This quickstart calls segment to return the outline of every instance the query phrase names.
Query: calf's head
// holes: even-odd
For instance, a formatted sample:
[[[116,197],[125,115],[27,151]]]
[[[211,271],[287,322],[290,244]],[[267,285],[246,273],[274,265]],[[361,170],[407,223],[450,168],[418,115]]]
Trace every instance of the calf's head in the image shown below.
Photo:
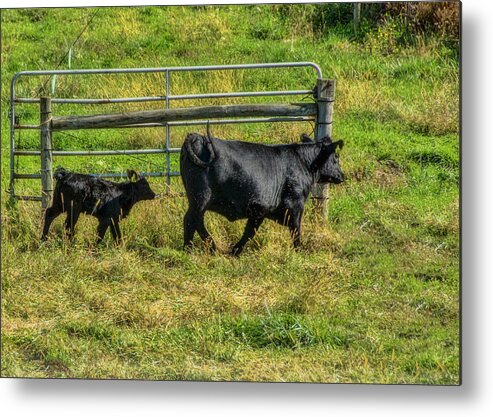
[[[150,200],[155,199],[156,195],[152,190],[146,178],[140,175],[133,170],[128,170],[127,173],[129,181],[135,184],[134,190],[135,194],[136,200],[140,201],[143,200]]]
[[[300,136],[303,143],[315,143],[319,150],[310,167],[310,171],[315,174],[316,174],[318,183],[331,183],[338,184],[344,181],[344,176],[339,163],[339,150],[343,148],[343,140],[332,142],[329,137],[326,137],[316,143],[311,140],[308,135],[304,134]]]

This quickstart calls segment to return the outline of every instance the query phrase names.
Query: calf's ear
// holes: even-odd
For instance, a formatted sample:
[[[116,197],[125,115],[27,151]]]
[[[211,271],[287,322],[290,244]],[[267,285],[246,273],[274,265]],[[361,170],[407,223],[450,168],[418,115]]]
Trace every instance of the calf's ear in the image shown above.
[[[127,175],[129,180],[133,182],[136,182],[138,178],[138,174],[133,170],[127,170]]]

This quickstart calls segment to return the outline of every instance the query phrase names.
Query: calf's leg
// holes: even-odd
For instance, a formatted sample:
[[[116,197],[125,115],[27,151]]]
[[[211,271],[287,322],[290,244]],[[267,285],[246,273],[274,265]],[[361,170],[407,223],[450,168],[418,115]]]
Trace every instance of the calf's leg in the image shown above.
[[[100,244],[102,241],[107,230],[111,223],[111,219],[105,218],[99,220],[99,223],[97,229],[97,237],[96,244]]]
[[[67,216],[65,222],[65,228],[66,234],[69,239],[72,239],[74,235],[75,226],[79,218],[81,210],[77,207],[72,206],[67,212]]]
[[[111,220],[110,229],[111,233],[113,238],[118,245],[121,241],[121,232],[119,227],[119,223],[118,219],[113,219]]]
[[[41,240],[44,241],[46,240],[49,229],[53,220],[63,212],[61,208],[62,207],[56,206],[58,205],[54,205],[48,208],[47,208],[44,214],[44,222]]]

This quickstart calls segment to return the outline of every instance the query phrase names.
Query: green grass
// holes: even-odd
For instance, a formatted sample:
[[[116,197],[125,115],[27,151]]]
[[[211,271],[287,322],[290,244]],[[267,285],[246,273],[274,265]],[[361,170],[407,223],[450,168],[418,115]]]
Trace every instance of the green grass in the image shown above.
[[[309,200],[302,223],[302,251],[293,251],[288,230],[267,220],[238,260],[225,255],[241,234],[244,222],[230,223],[220,216],[208,212],[205,222],[219,245],[219,255],[208,254],[198,238],[192,253],[182,252],[182,219],[187,207],[180,179],[173,179],[171,197],[138,204],[122,223],[123,245],[115,247],[108,236],[100,247],[94,247],[96,220],[87,216],[80,219],[74,243],[62,239],[63,219],[55,220],[48,242],[40,244],[41,212],[38,202],[9,203],[5,191],[2,195],[2,376],[36,377],[107,378],[450,384],[459,384],[459,158],[458,65],[453,52],[437,40],[390,54],[373,53],[340,25],[331,26],[329,18],[344,10],[324,8],[328,20],[321,26],[315,5],[257,5],[243,6],[101,8],[73,50],[72,68],[146,67],[312,60],[320,65],[325,77],[337,79],[333,136],[346,142],[340,158],[347,181],[331,188],[328,222],[316,217]],[[9,148],[8,97],[10,79],[16,71],[54,68],[95,9],[79,9],[2,10],[2,190],[8,189]],[[315,74],[310,70],[254,71],[173,74],[172,94],[313,87]],[[116,97],[163,94],[163,75],[57,77],[56,94],[63,97]],[[164,132],[160,129],[111,129],[54,133],[56,149],[128,149],[164,147]],[[54,163],[79,172],[122,172],[129,168],[145,171],[164,169],[164,156],[143,157],[55,157]],[[298,140],[299,133],[312,131],[310,125],[281,123],[214,127],[215,136],[281,144]],[[156,108],[163,103],[122,105],[89,106],[53,105],[55,115],[85,114]],[[23,131],[15,138],[19,148],[38,149],[38,132]],[[17,109],[23,123],[34,124],[39,120],[37,105],[22,105]],[[45,78],[19,82],[19,94],[35,97]],[[40,164],[36,156],[16,160],[20,172],[37,172]],[[17,194],[40,194],[38,181],[17,181]],[[172,129],[172,145],[179,147],[188,128]],[[164,179],[150,179],[155,192],[165,192]],[[172,103],[177,106],[217,103],[217,100]],[[178,170],[178,159],[172,155],[172,170]],[[237,99],[220,102],[237,103],[252,101]]]

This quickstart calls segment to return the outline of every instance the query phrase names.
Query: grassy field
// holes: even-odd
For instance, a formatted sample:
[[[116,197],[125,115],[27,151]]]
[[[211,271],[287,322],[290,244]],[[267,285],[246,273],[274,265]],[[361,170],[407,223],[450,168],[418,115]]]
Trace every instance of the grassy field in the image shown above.
[[[448,384],[459,384],[459,73],[455,50],[431,36],[413,45],[393,49],[391,26],[356,40],[346,28],[318,20],[326,5],[255,6],[2,10],[2,191],[9,188],[9,82],[16,71],[69,67],[65,53],[89,20],[93,19],[72,50],[71,68],[148,67],[294,61],[314,61],[320,65],[325,77],[337,79],[333,137],[345,140],[340,162],[348,180],[331,188],[328,221],[315,217],[309,201],[302,224],[302,251],[293,251],[288,230],[267,220],[239,260],[225,254],[241,234],[244,222],[231,223],[216,214],[206,214],[206,224],[220,247],[220,254],[207,254],[200,240],[191,254],[182,251],[182,221],[187,205],[185,199],[174,195],[183,190],[179,177],[173,180],[171,196],[139,204],[122,224],[123,244],[117,248],[108,236],[100,247],[94,247],[96,220],[86,216],[79,222],[74,243],[62,239],[62,218],[55,221],[48,243],[40,245],[41,213],[39,202],[8,203],[8,193],[2,192],[2,377],[104,378]],[[173,74],[172,94],[313,87],[316,74],[301,70]],[[57,78],[55,94],[61,97],[117,97],[164,94],[163,75],[141,76],[97,76]],[[162,129],[115,129],[54,134],[56,149],[133,149],[165,146]],[[300,133],[312,131],[311,125],[279,123],[213,127],[215,136],[273,143],[297,142]],[[129,168],[147,171],[164,167],[164,156],[135,158],[121,157],[55,158],[55,164],[80,172],[119,172]],[[121,112],[123,105],[75,107],[54,104],[54,114]],[[50,90],[51,81],[41,78],[19,84],[19,95],[35,97]],[[39,138],[37,131],[22,131],[16,138],[19,148],[37,149]],[[18,108],[22,123],[38,123],[37,105],[25,105]],[[34,156],[16,160],[19,172],[39,172],[39,161]],[[35,181],[16,182],[16,193],[40,195],[40,184]],[[188,127],[172,129],[172,144],[179,147]],[[156,192],[165,192],[165,179],[150,179]],[[125,106],[125,110],[156,108],[162,104]],[[185,105],[216,103],[204,100]],[[221,103],[248,101],[232,98]],[[175,158],[171,169],[179,168]]]

